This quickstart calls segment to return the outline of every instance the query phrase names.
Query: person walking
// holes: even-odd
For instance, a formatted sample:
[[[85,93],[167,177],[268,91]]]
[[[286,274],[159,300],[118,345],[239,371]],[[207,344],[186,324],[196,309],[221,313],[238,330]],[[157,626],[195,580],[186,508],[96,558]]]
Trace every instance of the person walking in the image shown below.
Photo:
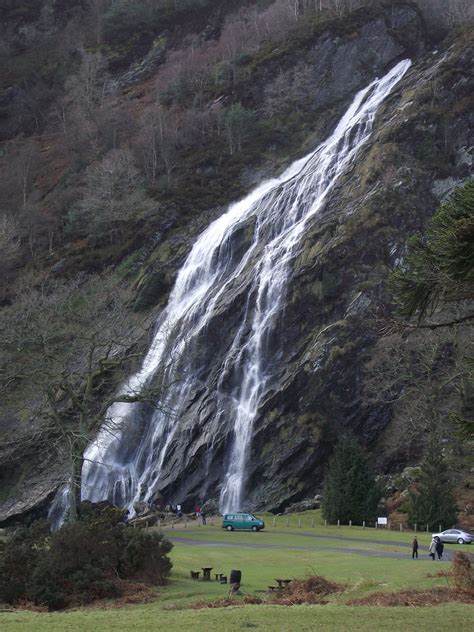
[[[443,555],[444,547],[444,546],[440,538],[438,536],[436,539],[436,551],[438,558],[438,560],[441,560]]]
[[[430,544],[429,549],[429,554],[433,561],[435,560],[436,548],[436,542],[434,538],[433,538]]]
[[[412,559],[418,559],[418,549],[419,547],[417,537],[415,536],[412,543]]]

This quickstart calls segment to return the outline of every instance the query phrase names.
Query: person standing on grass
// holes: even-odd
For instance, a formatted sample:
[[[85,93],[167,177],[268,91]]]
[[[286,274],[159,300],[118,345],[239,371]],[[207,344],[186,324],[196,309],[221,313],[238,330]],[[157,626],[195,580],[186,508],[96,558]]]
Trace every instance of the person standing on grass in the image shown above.
[[[443,553],[444,549],[444,546],[439,537],[437,537],[436,540],[436,552],[438,556],[438,559],[441,560],[442,558]]]
[[[415,536],[412,543],[412,559],[418,559],[418,549],[419,547],[417,537]]]
[[[436,542],[434,538],[433,538],[429,547],[429,554],[433,561],[435,560],[436,546]]]

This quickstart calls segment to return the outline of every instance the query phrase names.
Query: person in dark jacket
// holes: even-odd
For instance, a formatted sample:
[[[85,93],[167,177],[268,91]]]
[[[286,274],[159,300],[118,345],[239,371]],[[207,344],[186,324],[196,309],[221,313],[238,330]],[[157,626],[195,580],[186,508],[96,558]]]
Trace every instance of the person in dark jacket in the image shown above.
[[[416,536],[415,536],[412,543],[412,559],[418,559],[418,541]]]
[[[444,549],[444,546],[442,542],[438,536],[436,539],[436,552],[439,560],[443,559],[442,558],[443,553]]]

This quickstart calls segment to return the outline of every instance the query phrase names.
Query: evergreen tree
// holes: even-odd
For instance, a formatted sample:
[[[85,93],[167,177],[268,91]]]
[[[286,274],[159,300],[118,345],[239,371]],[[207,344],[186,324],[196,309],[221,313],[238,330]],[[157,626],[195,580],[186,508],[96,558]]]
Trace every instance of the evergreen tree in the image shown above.
[[[356,524],[375,519],[381,496],[381,492],[370,470],[366,453],[353,437],[342,437],[336,446],[330,462],[324,485],[322,508],[323,517],[330,523],[336,523],[338,519],[343,523],[348,523],[350,519]]]
[[[417,327],[433,329],[458,325],[472,326],[474,315],[472,311],[472,301],[474,297],[474,181],[470,180],[463,185],[457,188],[447,202],[443,203],[435,213],[424,235],[414,236],[408,243],[408,253],[403,265],[392,274],[390,281],[393,296],[399,307],[399,313],[404,316],[418,316]],[[471,416],[474,387],[474,358],[467,355],[465,363],[466,370],[463,379],[462,391],[464,402],[464,419],[457,415],[451,415],[465,438],[474,438],[474,422]],[[455,308],[456,318],[446,318],[446,312],[442,308],[447,306]],[[437,317],[434,322],[423,322],[426,316],[432,316],[437,312]],[[441,309],[442,318],[438,317]]]
[[[453,495],[452,484],[448,474],[448,468],[440,446],[433,438],[429,444],[425,459],[421,466],[420,481],[417,492],[411,492],[408,511],[408,520],[410,525],[417,524],[418,527],[423,529],[427,526],[429,530],[437,530],[440,525],[442,529],[449,528],[457,522],[457,511]]]
[[[399,306],[399,312],[405,316],[417,315],[420,322],[426,315],[432,315],[439,306],[449,303],[458,303],[474,298],[474,181],[469,181],[457,188],[449,200],[440,206],[433,217],[425,235],[415,236],[408,242],[408,253],[402,267],[396,270],[391,277],[391,286],[394,297]],[[474,318],[474,314],[470,312],[461,317],[466,321]],[[444,323],[450,325],[458,321]]]

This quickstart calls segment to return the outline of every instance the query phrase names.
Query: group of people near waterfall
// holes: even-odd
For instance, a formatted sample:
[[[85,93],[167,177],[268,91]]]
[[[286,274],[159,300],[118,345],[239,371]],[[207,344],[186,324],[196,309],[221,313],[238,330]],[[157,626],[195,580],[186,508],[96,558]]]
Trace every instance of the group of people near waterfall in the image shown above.
[[[438,559],[441,561],[444,549],[444,545],[441,540],[438,536],[434,536],[430,544],[428,551],[429,555],[433,561],[437,555]],[[415,536],[412,543],[412,559],[418,559],[418,552],[419,546],[418,541],[416,536]]]

